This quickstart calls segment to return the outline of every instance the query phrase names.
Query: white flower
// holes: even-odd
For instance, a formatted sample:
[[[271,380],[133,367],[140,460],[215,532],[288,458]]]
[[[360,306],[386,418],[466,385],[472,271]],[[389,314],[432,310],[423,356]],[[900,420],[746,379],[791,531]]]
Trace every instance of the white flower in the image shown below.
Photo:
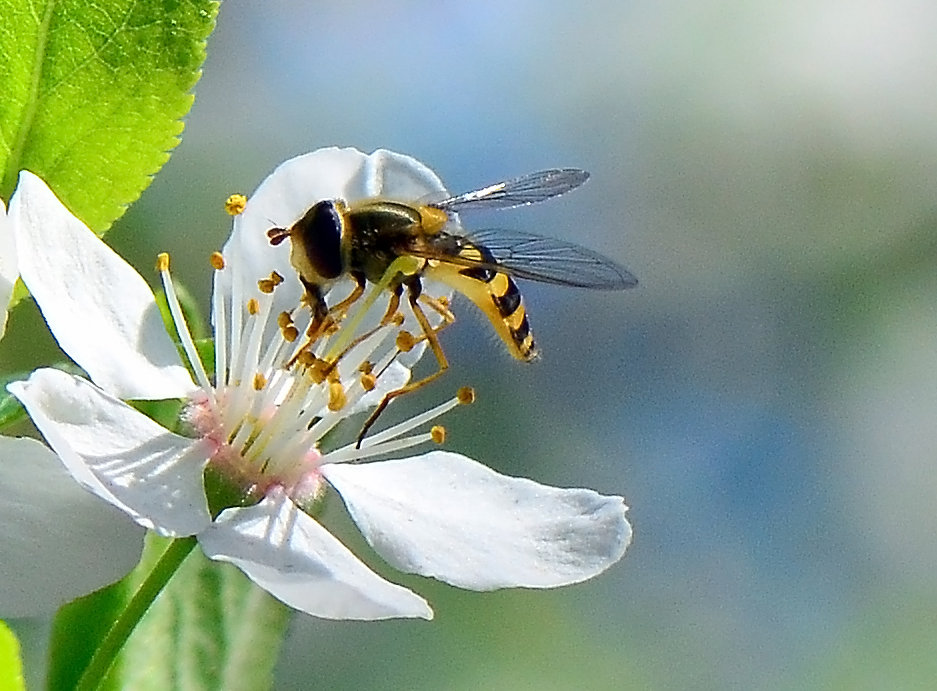
[[[433,616],[423,598],[374,574],[306,511],[329,485],[336,490],[369,543],[387,561],[401,570],[433,577],[465,588],[550,587],[581,581],[602,572],[621,557],[631,537],[623,500],[582,489],[559,489],[501,475],[461,455],[437,450],[417,457],[356,463],[431,441],[432,433],[410,434],[458,404],[457,398],[404,422],[366,437],[361,447],[320,448],[322,438],[352,413],[374,406],[385,393],[406,383],[416,352],[398,353],[396,337],[402,328],[418,333],[412,321],[376,327],[386,305],[359,299],[337,331],[303,349],[310,313],[301,303],[302,288],[288,261],[288,247],[271,248],[265,232],[272,226],[289,227],[318,199],[356,199],[378,195],[416,199],[444,189],[434,173],[411,158],[381,150],[367,156],[353,149],[325,149],[285,162],[262,184],[247,205],[215,266],[212,318],[215,334],[214,379],[203,371],[181,317],[166,266],[161,274],[195,381],[190,378],[161,324],[153,296],[143,279],[75,219],[68,219],[52,234],[35,218],[39,232],[17,236],[21,274],[63,349],[88,373],[92,382],[53,370],[39,370],[28,381],[10,386],[75,479],[87,489],[131,515],[137,523],[168,536],[195,535],[209,558],[234,563],[258,584],[292,607],[320,617],[362,619]],[[120,399],[152,399],[184,397],[190,437],[162,428]],[[206,475],[242,493],[240,506],[210,507],[206,493]],[[332,372],[311,356],[324,357],[345,351]],[[43,214],[53,200],[46,198],[34,206]]]
[[[126,573],[139,560],[144,530],[122,519],[119,511],[82,490],[74,481],[53,452],[35,439],[0,437],[0,617],[12,617],[51,612],[67,601],[113,582]],[[24,224],[21,207],[48,194],[44,181],[30,173],[22,172],[18,187],[11,200],[9,217],[0,200],[0,337],[3,333],[11,293],[18,274],[14,230],[28,236],[34,229]],[[61,205],[55,200],[54,207],[45,211],[53,212]]]

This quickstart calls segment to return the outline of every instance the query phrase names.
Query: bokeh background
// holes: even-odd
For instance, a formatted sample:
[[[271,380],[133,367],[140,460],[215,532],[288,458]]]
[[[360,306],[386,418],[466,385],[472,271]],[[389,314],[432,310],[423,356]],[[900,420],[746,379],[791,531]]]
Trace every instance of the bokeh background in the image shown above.
[[[557,591],[463,592],[419,578],[401,578],[356,543],[355,549],[379,570],[421,592],[436,608],[435,622],[337,623],[296,616],[277,669],[277,688],[552,689],[933,688],[937,683],[937,26],[937,4],[920,0],[540,2],[225,2],[181,146],[149,189],[109,236],[109,242],[144,271],[159,251],[173,250],[175,272],[208,307],[207,253],[221,246],[230,227],[220,205],[229,192],[250,192],[282,159],[329,144],[399,150],[425,161],[457,192],[547,166],[580,166],[594,174],[586,188],[549,204],[481,218],[478,223],[541,232],[595,247],[632,269],[642,284],[627,293],[597,293],[529,284],[523,287],[544,358],[530,367],[512,361],[468,303],[457,306],[460,322],[442,337],[453,370],[409,405],[424,408],[467,382],[477,388],[480,404],[448,416],[449,445],[505,473],[626,496],[636,535],[624,561],[594,581]]]

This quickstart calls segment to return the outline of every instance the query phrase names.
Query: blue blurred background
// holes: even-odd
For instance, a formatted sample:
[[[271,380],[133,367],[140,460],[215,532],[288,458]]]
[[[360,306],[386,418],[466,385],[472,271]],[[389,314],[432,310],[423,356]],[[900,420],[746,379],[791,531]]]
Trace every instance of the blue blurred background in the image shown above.
[[[557,591],[472,594],[416,578],[400,578],[356,545],[372,566],[426,595],[436,610],[435,622],[337,623],[296,616],[278,666],[277,688],[561,689],[572,688],[930,688],[937,680],[937,308],[937,5],[921,0],[819,0],[784,3],[707,2],[375,2],[314,3],[295,1],[224,3],[182,143],[160,175],[108,238],[136,267],[150,267],[157,251],[173,250],[175,273],[208,305],[207,253],[221,246],[230,227],[220,205],[229,192],[250,192],[282,159],[329,144],[409,152],[435,169],[454,192],[544,167],[579,166],[594,174],[587,187],[555,202],[479,220],[577,241],[621,261],[642,280],[637,290],[612,294],[523,285],[544,358],[530,367],[514,362],[467,302],[457,306],[460,322],[442,337],[454,367],[441,382],[400,406],[426,407],[467,382],[478,389],[479,404],[449,416],[450,446],[508,474],[626,496],[636,535],[623,562],[591,582]]]

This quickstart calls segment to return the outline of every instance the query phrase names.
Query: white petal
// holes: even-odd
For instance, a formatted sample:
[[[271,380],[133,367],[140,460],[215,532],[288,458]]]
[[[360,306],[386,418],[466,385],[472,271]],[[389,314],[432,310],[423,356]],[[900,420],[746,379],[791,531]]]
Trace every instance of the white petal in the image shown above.
[[[69,475],[53,452],[35,440],[0,437],[0,486],[3,498],[0,510],[0,617],[31,616],[50,613],[66,602],[118,580],[136,564],[140,556],[144,531],[119,511],[81,488]]]
[[[60,345],[89,375],[98,385],[118,397],[126,399],[156,399],[182,397],[192,391],[193,385],[163,324],[151,290],[139,274],[66,209],[40,178],[24,170],[10,208],[10,220],[14,229],[22,279],[36,300],[50,328]]]
[[[201,443],[169,432],[138,411],[99,389],[86,380],[51,369],[39,369],[27,381],[10,384],[8,388],[24,405],[36,425],[74,478],[86,488],[128,513],[140,524],[167,536],[193,535],[210,523],[203,483],[203,470],[209,454]]]
[[[300,510],[281,492],[277,492],[253,507],[226,509],[211,527],[198,537],[202,548],[209,558],[234,563],[257,584],[288,605],[312,615],[324,618],[370,620],[404,617],[432,619],[432,611],[423,599],[403,587],[390,583],[373,572],[316,521]]]
[[[369,155],[362,169],[362,176],[353,180],[349,186],[352,190],[346,199],[353,200],[357,198],[381,196],[396,199],[416,201],[427,197],[445,193],[446,189],[439,177],[429,168],[412,157],[383,149],[379,149]]]
[[[228,281],[238,281],[244,290],[256,290],[256,281],[267,276],[274,270],[288,279],[285,284],[278,287],[274,294],[278,309],[289,309],[297,304],[302,294],[302,288],[289,261],[289,241],[273,248],[267,237],[267,231],[274,227],[288,227],[301,217],[310,206],[322,199],[343,198],[348,188],[348,183],[360,170],[366,156],[355,149],[326,148],[290,159],[278,166],[261,184],[250,197],[243,213],[235,217],[231,236],[223,248],[226,264],[232,271],[226,271]]]
[[[13,287],[18,276],[18,270],[14,235],[2,200],[0,200],[0,338],[4,334],[7,316],[7,310],[12,293]]]
[[[625,514],[627,508],[620,497],[607,497],[586,489],[563,489],[541,485],[530,480],[503,476],[467,457],[440,451],[418,457],[360,465],[344,464],[324,465],[320,471],[341,495],[351,515],[373,548],[393,565],[405,571],[433,577],[461,587],[484,590],[506,587],[551,587],[582,581],[602,572],[622,557],[632,535]]]

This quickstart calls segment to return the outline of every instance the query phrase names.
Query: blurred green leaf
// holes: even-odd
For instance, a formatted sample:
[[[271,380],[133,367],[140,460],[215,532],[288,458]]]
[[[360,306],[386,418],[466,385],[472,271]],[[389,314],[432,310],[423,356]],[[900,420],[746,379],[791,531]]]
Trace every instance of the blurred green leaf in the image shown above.
[[[0,691],[18,691],[25,688],[19,645],[14,633],[0,620]]]
[[[252,691],[272,687],[273,670],[291,611],[253,584],[234,566],[208,561],[197,548],[190,555],[133,634],[119,659],[120,681],[124,688],[132,688],[139,691],[177,689],[215,689]]]
[[[82,0],[0,0],[0,94],[0,168],[2,175],[0,198],[9,199],[21,168],[42,176],[70,210],[100,235],[141,193],[178,143],[183,126],[181,120],[193,103],[191,91],[199,77],[205,54],[205,42],[214,25],[218,2],[206,0],[99,0],[91,4]]]
[[[74,689],[82,673],[87,666],[97,647],[129,600],[131,593],[130,583],[133,578],[132,574],[121,581],[67,604],[60,609],[54,620],[50,644],[49,667],[47,675],[47,689]],[[103,687],[114,689],[120,688],[120,684]]]
[[[3,384],[0,387],[0,430],[3,430],[20,421],[24,420],[27,416],[25,410],[16,398],[5,389],[5,385],[13,381],[27,378],[23,375],[19,375],[14,377],[3,377],[0,381]]]
[[[253,690],[271,687],[273,670],[291,611],[252,583],[234,566],[208,561],[197,548],[191,552],[132,633],[101,688],[111,690],[132,688],[138,691],[210,689]],[[172,542],[149,532],[140,564],[122,581],[62,607],[56,618],[53,629],[48,688],[74,688],[96,650],[133,595]]]

